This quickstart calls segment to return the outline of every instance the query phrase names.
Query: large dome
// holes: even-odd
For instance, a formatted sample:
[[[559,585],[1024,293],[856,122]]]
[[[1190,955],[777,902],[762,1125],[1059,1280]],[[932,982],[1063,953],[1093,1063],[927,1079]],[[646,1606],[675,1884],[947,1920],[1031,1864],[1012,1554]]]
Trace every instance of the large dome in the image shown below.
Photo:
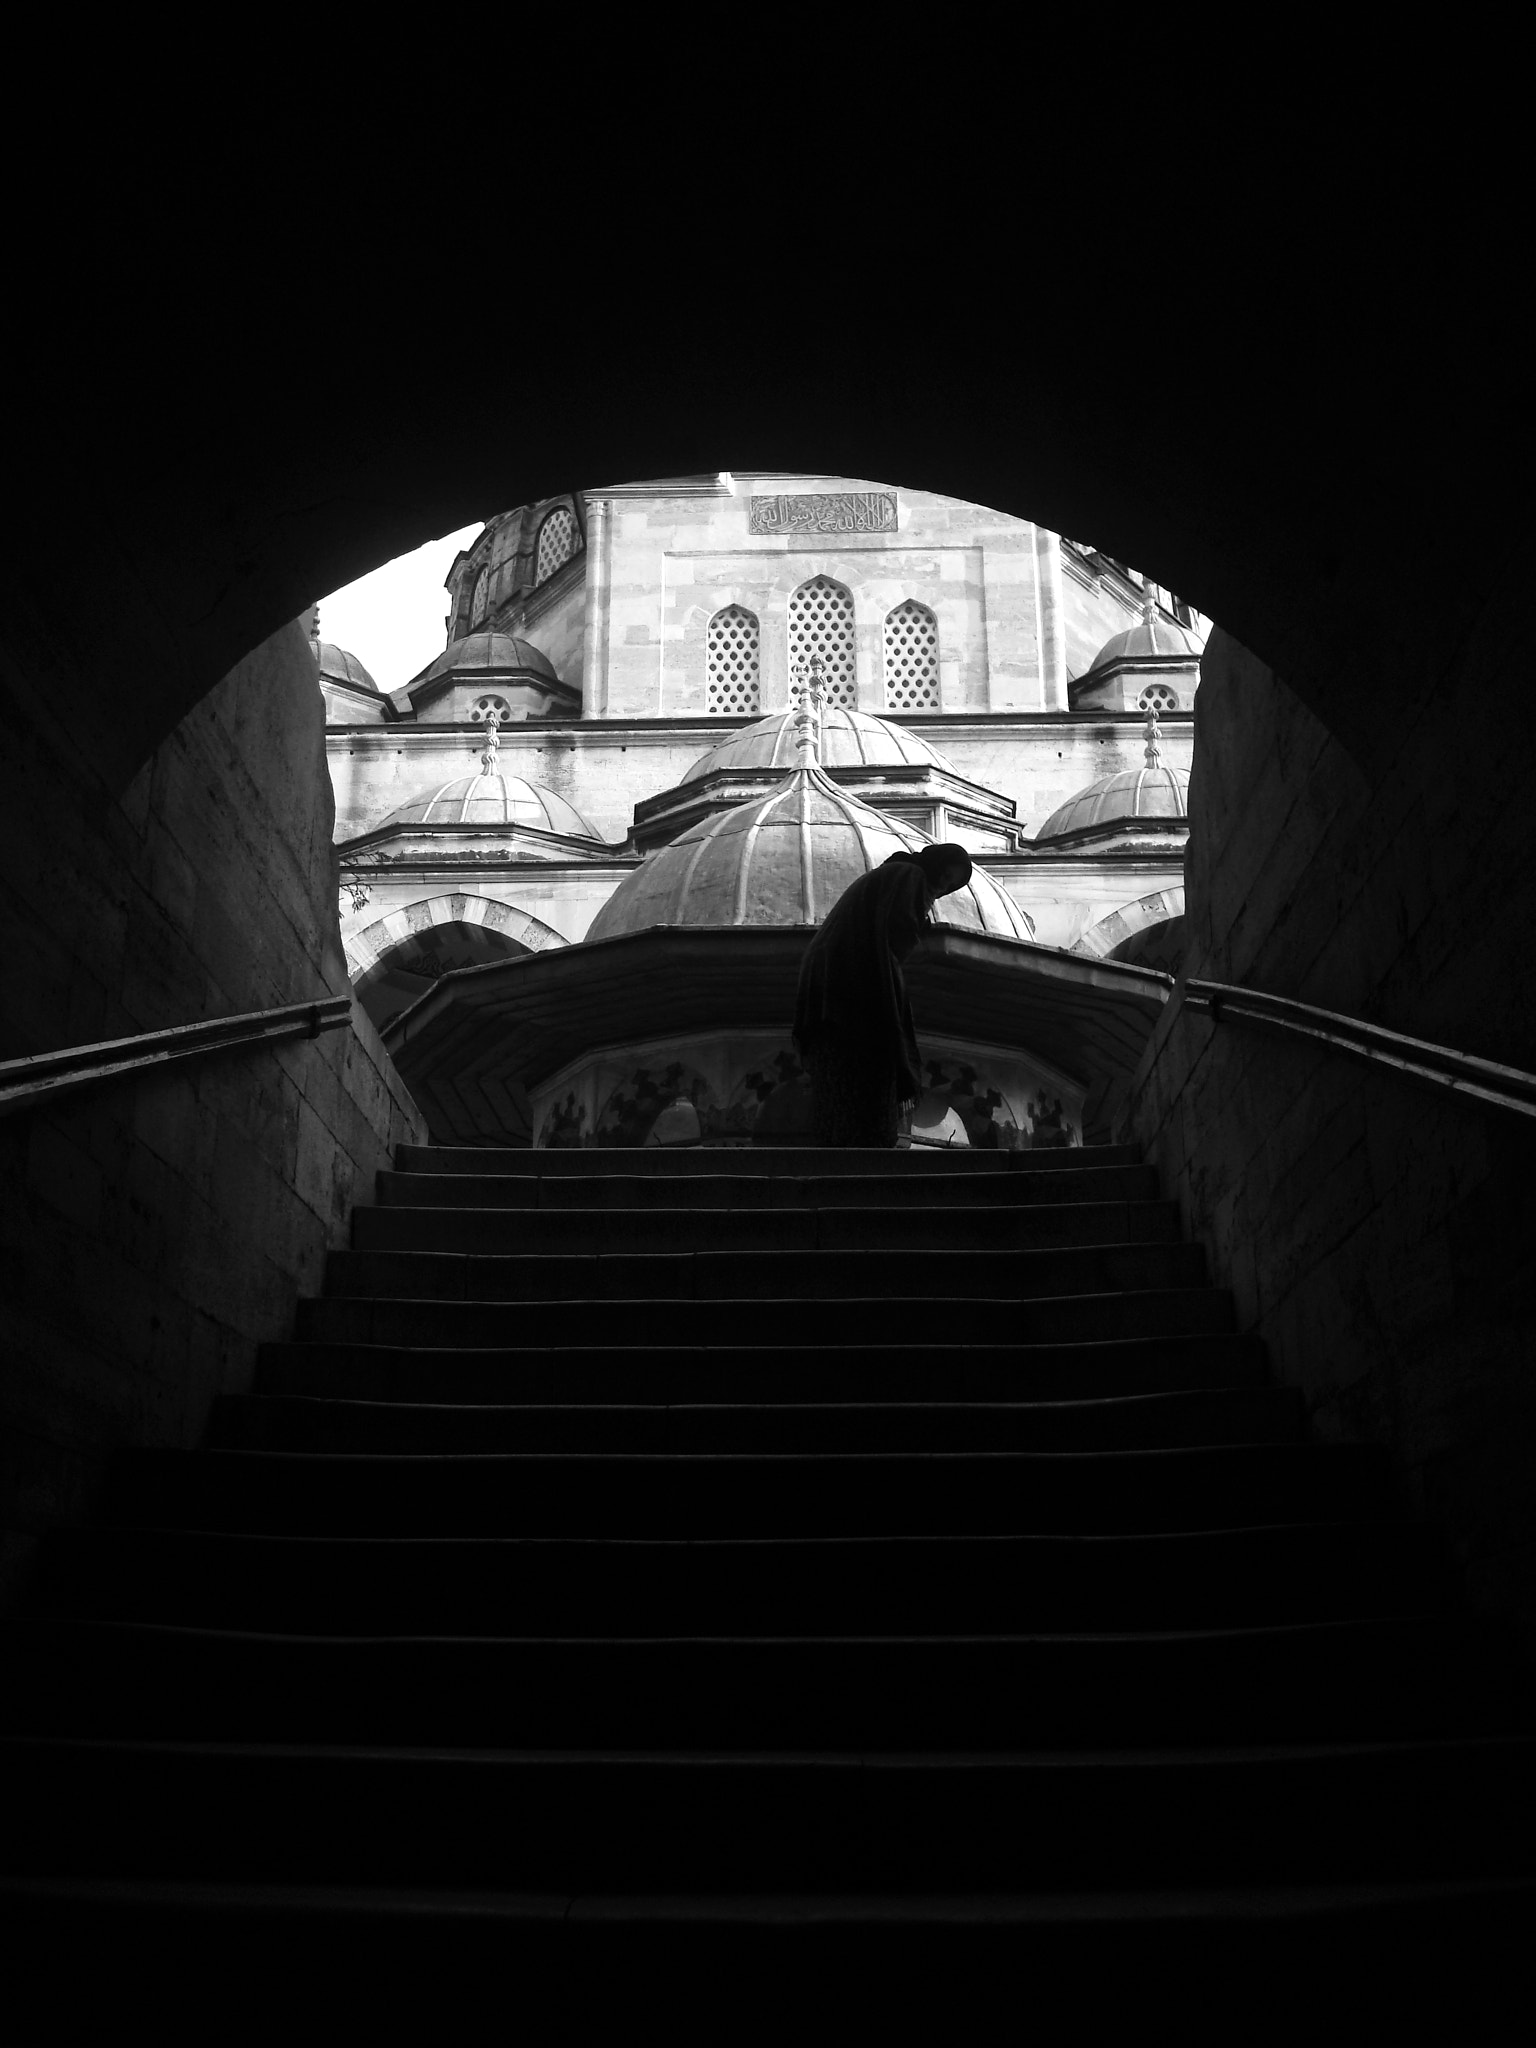
[[[586,936],[594,941],[657,926],[728,927],[747,925],[790,926],[820,923],[851,882],[900,850],[915,850],[932,841],[914,828],[857,800],[815,769],[799,769],[771,790],[697,825],[655,853],[621,883],[599,913]],[[937,902],[939,923],[1026,941],[1034,936],[1028,918],[979,867],[966,888]]]
[[[316,650],[320,681],[344,684],[375,694],[379,694],[377,684],[358,658],[348,651],[332,643],[318,642]]]
[[[1109,639],[1096,655],[1090,673],[1122,661],[1154,661],[1160,664],[1193,662],[1198,660],[1200,651],[1184,628],[1159,617],[1145,618]]]
[[[1189,775],[1185,772],[1159,763],[1105,777],[1071,797],[1044,821],[1035,836],[1035,845],[1095,829],[1106,830],[1128,821],[1187,821]]]
[[[839,706],[823,706],[820,717],[820,758],[823,768],[901,765],[935,767],[953,773],[950,765],[928,742],[877,716]],[[721,771],[789,769],[796,765],[796,706],[759,720],[729,736],[692,765],[681,780],[685,783]]]
[[[497,772],[483,773],[447,782],[431,794],[407,803],[390,814],[380,829],[396,826],[452,826],[464,824],[518,824],[575,837],[599,839],[590,824],[562,797],[543,786]]]
[[[520,637],[496,632],[476,632],[456,641],[434,660],[418,680],[425,683],[451,673],[524,671],[558,683],[559,679],[548,658],[532,643]]]

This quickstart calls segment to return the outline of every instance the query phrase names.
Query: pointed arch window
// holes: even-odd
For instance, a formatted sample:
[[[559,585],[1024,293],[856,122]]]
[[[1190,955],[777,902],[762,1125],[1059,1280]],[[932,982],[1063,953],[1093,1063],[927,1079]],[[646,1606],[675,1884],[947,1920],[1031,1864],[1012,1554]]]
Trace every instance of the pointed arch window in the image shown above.
[[[756,614],[734,603],[717,612],[709,623],[707,639],[707,708],[709,715],[755,714],[761,709],[759,668],[760,628]]]
[[[824,664],[822,680],[827,704],[857,708],[853,599],[848,589],[825,576],[818,576],[795,589],[789,601],[789,656],[792,688],[796,670],[814,653],[820,653]]]
[[[940,710],[938,631],[935,615],[929,608],[912,598],[895,607],[885,618],[884,635],[885,705],[889,710]]]
[[[574,513],[569,507],[561,506],[550,512],[545,518],[539,530],[535,564],[535,585],[541,585],[569,560],[577,550],[579,539]]]

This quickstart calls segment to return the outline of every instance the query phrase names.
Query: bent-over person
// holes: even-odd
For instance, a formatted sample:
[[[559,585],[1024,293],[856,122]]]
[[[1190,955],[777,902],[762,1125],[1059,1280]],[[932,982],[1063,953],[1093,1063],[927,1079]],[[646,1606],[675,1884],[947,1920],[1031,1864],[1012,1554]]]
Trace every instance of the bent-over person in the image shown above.
[[[894,1148],[902,1111],[914,1105],[922,1093],[920,1059],[901,965],[930,921],[933,901],[967,885],[972,863],[963,846],[947,843],[894,853],[878,868],[854,881],[839,899],[807,949],[800,975],[793,1035],[810,1078],[817,1143],[831,1147]]]

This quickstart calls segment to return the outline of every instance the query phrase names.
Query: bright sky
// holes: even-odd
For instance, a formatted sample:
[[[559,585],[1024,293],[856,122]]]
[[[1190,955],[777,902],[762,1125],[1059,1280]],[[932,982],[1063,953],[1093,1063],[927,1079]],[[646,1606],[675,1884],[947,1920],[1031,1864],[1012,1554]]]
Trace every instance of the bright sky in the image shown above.
[[[385,692],[398,690],[445,648],[448,598],[443,581],[456,555],[483,530],[478,522],[396,558],[319,601],[320,638],[353,653]]]

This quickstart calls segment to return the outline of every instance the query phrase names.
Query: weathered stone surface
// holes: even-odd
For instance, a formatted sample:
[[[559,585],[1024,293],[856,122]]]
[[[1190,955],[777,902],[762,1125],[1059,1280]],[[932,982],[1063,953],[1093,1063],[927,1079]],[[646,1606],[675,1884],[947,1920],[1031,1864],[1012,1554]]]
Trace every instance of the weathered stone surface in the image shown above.
[[[1510,1256],[1536,1226],[1536,1144],[1518,1124],[1346,1060],[1169,1007],[1128,1126],[1144,1141],[1236,1298],[1242,1323],[1267,1338],[1282,1378],[1304,1389],[1316,1426],[1327,1437],[1390,1445],[1419,1505],[1448,1528],[1474,1595],[1489,1610],[1521,1623],[1536,1656],[1536,1522],[1529,1482],[1536,1423],[1528,1262]],[[1188,870],[1189,974],[1287,995],[1521,1068],[1536,1067],[1536,966],[1528,941],[1533,907],[1525,808],[1489,768],[1483,708],[1515,661],[1527,610],[1509,599],[1489,611],[1432,705],[1409,720],[1391,766],[1369,779],[1301,701],[1261,663],[1219,633],[1206,650],[1192,792]]]
[[[21,1576],[38,1530],[80,1514],[105,1456],[119,1443],[192,1443],[216,1394],[247,1385],[257,1341],[287,1334],[296,1295],[316,1289],[326,1248],[340,1242],[347,1212],[398,1143],[420,1131],[415,1110],[366,1018],[356,1009],[353,1029],[259,1053],[226,1052],[130,1085],[106,1087],[0,1123],[0,1220],[4,1557],[7,1584]],[[45,700],[12,704],[6,738],[28,755],[0,810],[7,862],[3,1043],[8,1057],[345,991],[332,876],[331,805],[313,663],[297,626],[256,648],[172,734],[116,803],[71,759],[67,732]]]

